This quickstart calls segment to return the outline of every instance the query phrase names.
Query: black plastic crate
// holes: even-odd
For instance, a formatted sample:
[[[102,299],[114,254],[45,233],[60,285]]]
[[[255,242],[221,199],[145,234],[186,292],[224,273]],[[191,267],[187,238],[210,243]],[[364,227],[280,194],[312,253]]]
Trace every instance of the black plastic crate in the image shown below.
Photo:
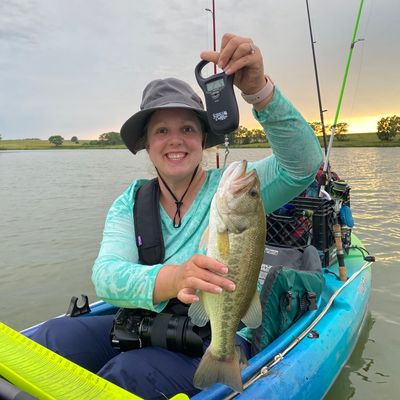
[[[297,197],[290,202],[287,206],[272,213],[267,216],[267,243],[273,245],[287,247],[303,247],[310,244],[314,245],[320,253],[321,262],[323,266],[329,266],[335,259],[336,255],[333,228],[335,217],[333,205],[333,201],[317,198],[301,197]]]

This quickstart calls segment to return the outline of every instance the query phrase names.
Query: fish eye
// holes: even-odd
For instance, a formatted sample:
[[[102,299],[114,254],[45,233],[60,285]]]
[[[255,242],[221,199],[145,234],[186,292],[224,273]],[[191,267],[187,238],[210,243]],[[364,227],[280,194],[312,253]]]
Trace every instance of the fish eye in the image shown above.
[[[249,189],[251,190],[248,192],[251,197],[253,197],[253,198],[258,196],[258,192],[255,188],[251,188],[253,189]]]

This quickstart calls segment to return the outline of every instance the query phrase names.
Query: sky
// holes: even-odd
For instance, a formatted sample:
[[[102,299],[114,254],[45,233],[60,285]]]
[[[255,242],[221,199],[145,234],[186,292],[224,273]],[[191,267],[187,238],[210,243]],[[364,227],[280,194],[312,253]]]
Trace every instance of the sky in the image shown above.
[[[0,0],[0,133],[4,139],[43,138],[58,134],[68,139],[75,135],[80,139],[98,138],[101,133],[119,130],[126,119],[139,110],[142,92],[146,84],[153,79],[175,76],[188,82],[202,95],[193,75],[201,50],[212,49],[212,14],[204,9],[212,7],[212,0]],[[320,120],[305,0],[215,0],[217,48],[224,32],[230,32],[251,38],[263,53],[265,69],[275,83],[309,121]],[[365,0],[357,37],[364,40],[355,45],[353,56],[338,122],[347,122],[351,132],[374,132],[379,118],[400,113],[400,0]],[[360,0],[309,0],[322,98],[325,119],[328,124],[334,119]],[[259,126],[252,117],[251,108],[236,93],[241,114],[240,124],[250,128]]]

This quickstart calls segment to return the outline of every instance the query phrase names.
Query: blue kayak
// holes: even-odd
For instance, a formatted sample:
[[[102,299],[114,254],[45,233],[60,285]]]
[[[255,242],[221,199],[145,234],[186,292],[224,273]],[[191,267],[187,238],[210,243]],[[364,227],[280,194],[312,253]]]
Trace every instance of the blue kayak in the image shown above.
[[[249,366],[243,370],[242,374],[245,390],[240,394],[234,393],[225,385],[217,384],[191,397],[196,400],[237,398],[244,399],[322,399],[329,389],[350,356],[359,338],[367,313],[367,307],[371,286],[371,262],[365,261],[363,252],[356,248],[351,248],[345,258],[348,280],[342,283],[338,278],[338,265],[335,264],[325,269],[325,285],[316,310],[307,312],[291,327],[259,353],[249,360]],[[101,301],[91,305],[91,312],[82,316],[109,314],[117,310],[112,306]],[[353,234],[352,239],[352,247],[362,247],[361,242]],[[25,330],[23,334],[29,337],[38,327],[34,326]],[[182,394],[175,398],[183,399],[188,397]]]
[[[350,249],[349,254],[345,256],[348,280],[342,283],[334,274],[325,273],[325,285],[317,310],[308,312],[285,332],[262,351],[251,359],[248,366],[242,373],[243,382],[247,382],[245,391],[234,398],[241,399],[267,399],[271,400],[304,399],[322,399],[332,385],[351,354],[357,342],[366,319],[368,302],[371,286],[371,262],[365,261],[362,253],[357,249]],[[232,391],[224,385],[215,385],[192,398],[198,400],[231,398]],[[352,245],[362,247],[362,243],[353,234]],[[329,271],[338,274],[338,264],[329,267]]]

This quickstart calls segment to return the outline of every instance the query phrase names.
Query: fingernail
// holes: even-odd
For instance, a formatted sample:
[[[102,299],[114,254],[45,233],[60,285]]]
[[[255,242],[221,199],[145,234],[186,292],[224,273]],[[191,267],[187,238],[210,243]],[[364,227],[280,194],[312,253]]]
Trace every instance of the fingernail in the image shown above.
[[[222,292],[222,288],[220,287],[216,287],[215,289],[214,287],[214,292],[218,294],[220,294]]]
[[[231,73],[231,68],[227,67],[228,68],[224,69],[224,71],[226,75],[230,75]]]
[[[227,274],[228,272],[228,268],[227,267],[223,267],[221,270],[222,275],[223,274]]]
[[[230,291],[234,291],[236,289],[236,285],[232,283],[233,284],[229,284],[228,287]]]
[[[223,69],[223,64],[220,60],[217,64],[217,66],[221,69]]]

